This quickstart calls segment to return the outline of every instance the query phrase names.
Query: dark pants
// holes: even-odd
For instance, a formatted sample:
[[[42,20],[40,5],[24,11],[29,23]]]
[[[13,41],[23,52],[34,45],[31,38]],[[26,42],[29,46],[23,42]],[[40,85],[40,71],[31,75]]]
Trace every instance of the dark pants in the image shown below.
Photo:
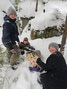
[[[63,79],[58,79],[60,78],[55,77],[52,75],[45,73],[44,73],[40,75],[41,84],[43,85],[43,89],[66,89],[67,87],[67,80]]]

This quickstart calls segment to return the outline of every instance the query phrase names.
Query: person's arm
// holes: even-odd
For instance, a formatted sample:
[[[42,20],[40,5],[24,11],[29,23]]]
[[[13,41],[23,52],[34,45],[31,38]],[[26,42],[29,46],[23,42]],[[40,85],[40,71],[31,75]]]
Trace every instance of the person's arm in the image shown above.
[[[18,28],[16,22],[15,24],[16,29],[15,27],[16,31],[15,29],[15,36],[16,40],[18,43],[19,46],[20,42],[18,35],[19,36]]]
[[[43,62],[42,61],[39,57],[36,62],[44,71],[45,69],[46,64]]]
[[[10,38],[11,30],[10,26],[11,27],[10,23],[8,23],[6,22],[3,26],[3,39],[5,44],[9,46],[8,47],[10,50],[13,49],[11,39]]]
[[[19,33],[15,34],[16,40],[18,43],[19,44],[20,44],[20,40],[19,39],[18,34]]]
[[[31,50],[35,50],[35,48],[33,46],[32,47],[28,41],[28,46]]]
[[[32,46],[30,46],[28,47],[32,50],[34,50],[36,49]]]
[[[6,42],[10,42],[11,41],[10,37],[11,31],[11,27],[10,23],[8,23],[6,22],[3,26],[3,35],[4,39]]]
[[[22,41],[19,45],[19,48],[24,50],[29,51],[29,48],[28,50],[27,45],[26,47]]]
[[[36,62],[37,62],[37,64],[43,68],[43,70],[47,71],[51,71],[55,70],[56,66],[57,66],[56,63],[57,56],[55,55],[50,55],[47,60],[46,63],[42,62],[42,61],[39,57]]]
[[[24,45],[23,46],[23,42],[20,42],[19,47],[21,49],[23,49]]]

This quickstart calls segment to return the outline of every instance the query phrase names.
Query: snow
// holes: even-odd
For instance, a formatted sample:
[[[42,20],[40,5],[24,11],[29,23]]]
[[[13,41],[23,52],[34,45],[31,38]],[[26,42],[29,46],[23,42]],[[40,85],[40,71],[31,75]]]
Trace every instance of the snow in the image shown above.
[[[58,26],[64,23],[65,21],[65,17],[67,13],[67,9],[66,11],[67,7],[67,2],[57,1],[49,1],[45,6],[44,5],[45,13],[43,13],[43,10],[39,12],[38,11],[34,19],[33,18],[30,22],[32,25],[31,29],[38,30],[42,30],[48,26],[58,25],[56,26]],[[58,20],[57,18],[58,16]],[[60,5],[59,6],[59,4],[60,4]]]
[[[21,6],[22,9],[19,14],[20,17],[26,17],[33,16],[35,13],[35,2],[31,0],[28,0],[27,1],[19,4],[19,9]],[[28,2],[30,1],[30,3]],[[25,4],[26,4],[26,5],[25,6]]]
[[[10,68],[7,69],[6,76],[5,75],[6,79],[5,85],[3,89],[14,89],[12,88],[17,89],[37,89],[35,88],[40,89],[40,86],[37,82],[37,77],[38,77],[36,72],[30,72],[27,65],[29,63],[26,61],[23,63],[22,63],[19,65],[17,70],[15,70],[15,71]],[[22,70],[22,71],[21,72],[21,70]],[[18,71],[19,71],[19,72],[18,73]],[[34,79],[34,77],[35,77],[35,78]],[[6,87],[6,85],[7,85],[7,86]],[[37,86],[36,87],[36,85],[37,85]],[[10,88],[10,86],[11,86],[11,87]]]
[[[0,26],[2,26],[3,22],[3,14],[1,10],[0,11]]]
[[[13,6],[9,0],[7,0],[7,3],[6,0],[1,0],[0,5],[0,26],[4,25],[3,24],[3,18],[5,14],[3,11],[7,12],[7,11],[10,6],[14,7]]]
[[[13,6],[9,0],[1,0],[0,5],[0,9],[6,11],[7,11],[10,6]],[[7,2],[6,3],[6,1],[7,1]]]
[[[52,26],[55,25],[59,26],[61,24],[65,22],[65,17],[67,13],[67,1],[57,1],[59,0],[55,1],[43,0],[39,0],[38,11],[39,12],[35,12],[35,8],[36,0],[22,0],[22,4],[21,2],[18,6],[18,8],[22,8],[23,9],[19,11],[21,12],[17,12],[19,17],[28,17],[28,18],[32,16],[35,17],[34,19],[30,20],[28,24],[30,23],[31,23],[31,29],[42,30],[48,26]],[[37,79],[40,73],[38,72],[30,72],[28,68],[29,66],[29,64],[27,60],[26,59],[19,64],[17,69],[16,70],[12,70],[10,65],[6,64],[2,66],[0,66],[0,80],[1,80],[0,84],[3,85],[3,88],[1,88],[1,85],[0,88],[1,89],[42,89],[42,86],[38,84]],[[38,50],[40,50],[43,57],[42,61],[46,62],[47,57],[51,54],[50,53],[48,49],[48,47],[49,43],[54,42],[61,43],[62,37],[63,36],[49,38],[45,39],[46,38],[41,39],[31,40],[30,35],[30,31],[27,31],[27,29],[28,25],[27,25],[23,31],[23,32],[19,37],[21,42],[22,40],[23,42],[24,37],[28,37],[30,44]],[[3,10],[7,12],[7,9],[11,6],[13,6],[10,1],[11,0],[7,0],[7,3],[6,0],[2,0],[0,3],[0,25],[2,26],[3,20],[4,14],[2,12]],[[2,28],[1,26],[0,31],[0,46],[4,47],[4,50],[5,48],[2,43]],[[65,47],[64,56],[67,64],[67,40],[66,43]],[[44,4],[43,6],[42,1],[46,1],[47,2],[45,6]],[[45,9],[45,13],[43,13],[43,9]],[[56,17],[57,15],[58,19]]]
[[[38,30],[42,30],[46,28],[47,26],[51,26],[56,25],[58,26],[64,23],[65,22],[65,18],[67,13],[67,1],[63,2],[65,1],[57,1],[59,0],[55,1],[50,1],[44,5],[43,6],[42,1],[38,0],[40,1],[38,5],[38,10],[39,11],[35,12],[35,7],[36,1],[34,0],[30,1],[32,0],[26,0],[28,1],[19,4],[19,9],[21,6],[22,10],[21,9],[19,15],[18,13],[19,17],[29,17],[27,18],[32,17],[36,17],[29,22],[30,24],[31,22],[31,29]],[[43,11],[45,8],[45,14]],[[27,4],[27,6],[24,5]],[[27,15],[26,13],[27,11]]]

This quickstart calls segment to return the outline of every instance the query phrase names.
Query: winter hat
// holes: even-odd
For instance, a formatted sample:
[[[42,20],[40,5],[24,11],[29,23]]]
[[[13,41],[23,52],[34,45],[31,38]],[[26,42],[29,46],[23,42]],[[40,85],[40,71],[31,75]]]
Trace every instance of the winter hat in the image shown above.
[[[7,12],[7,14],[8,16],[12,14],[17,15],[15,9],[14,9],[11,7],[10,6]]]
[[[41,53],[39,50],[36,50],[31,53],[34,55],[36,54],[39,58],[42,58]]]
[[[26,37],[25,36],[24,41],[28,41],[28,38]]]
[[[51,43],[50,43],[48,48],[53,47],[57,49],[58,51],[59,47],[58,44],[53,42]]]

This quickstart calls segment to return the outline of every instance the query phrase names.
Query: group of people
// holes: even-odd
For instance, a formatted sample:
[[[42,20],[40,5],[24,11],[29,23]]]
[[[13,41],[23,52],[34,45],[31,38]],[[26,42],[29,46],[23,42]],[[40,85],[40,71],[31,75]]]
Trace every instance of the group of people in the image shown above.
[[[7,12],[7,14],[4,18],[3,30],[2,41],[5,47],[7,48],[9,56],[9,61],[11,64],[12,65],[15,63],[12,61],[16,59],[11,59],[11,55],[12,57],[13,53],[15,57],[15,54],[20,53],[22,54],[23,55],[25,51],[24,50],[26,50],[29,51],[29,49],[32,53],[32,54],[35,58],[36,65],[32,67],[30,67],[30,70],[35,71],[39,71],[40,69],[40,72],[45,71],[45,73],[41,73],[40,76],[40,80],[37,81],[41,84],[42,84],[43,88],[44,89],[66,89],[67,87],[67,66],[65,60],[63,56],[58,50],[59,50],[59,46],[58,44],[53,42],[49,44],[49,47],[48,48],[51,54],[47,59],[45,64],[41,59],[40,55],[41,55],[39,51],[37,52],[33,51],[33,52],[31,51],[36,49],[35,48],[31,46],[29,42],[28,43],[28,39],[26,36],[23,41],[24,42],[20,42],[18,35],[19,35],[18,30],[18,28],[16,22],[16,17],[17,15],[15,10],[11,7],[10,7]],[[18,51],[17,49],[24,49],[23,50],[23,51],[19,52],[21,51],[20,50]],[[33,57],[29,56],[29,60],[31,60],[31,58]],[[19,47],[17,45],[16,47],[16,42],[18,43]],[[26,53],[29,54],[31,53]],[[33,50],[30,50],[31,49]]]

